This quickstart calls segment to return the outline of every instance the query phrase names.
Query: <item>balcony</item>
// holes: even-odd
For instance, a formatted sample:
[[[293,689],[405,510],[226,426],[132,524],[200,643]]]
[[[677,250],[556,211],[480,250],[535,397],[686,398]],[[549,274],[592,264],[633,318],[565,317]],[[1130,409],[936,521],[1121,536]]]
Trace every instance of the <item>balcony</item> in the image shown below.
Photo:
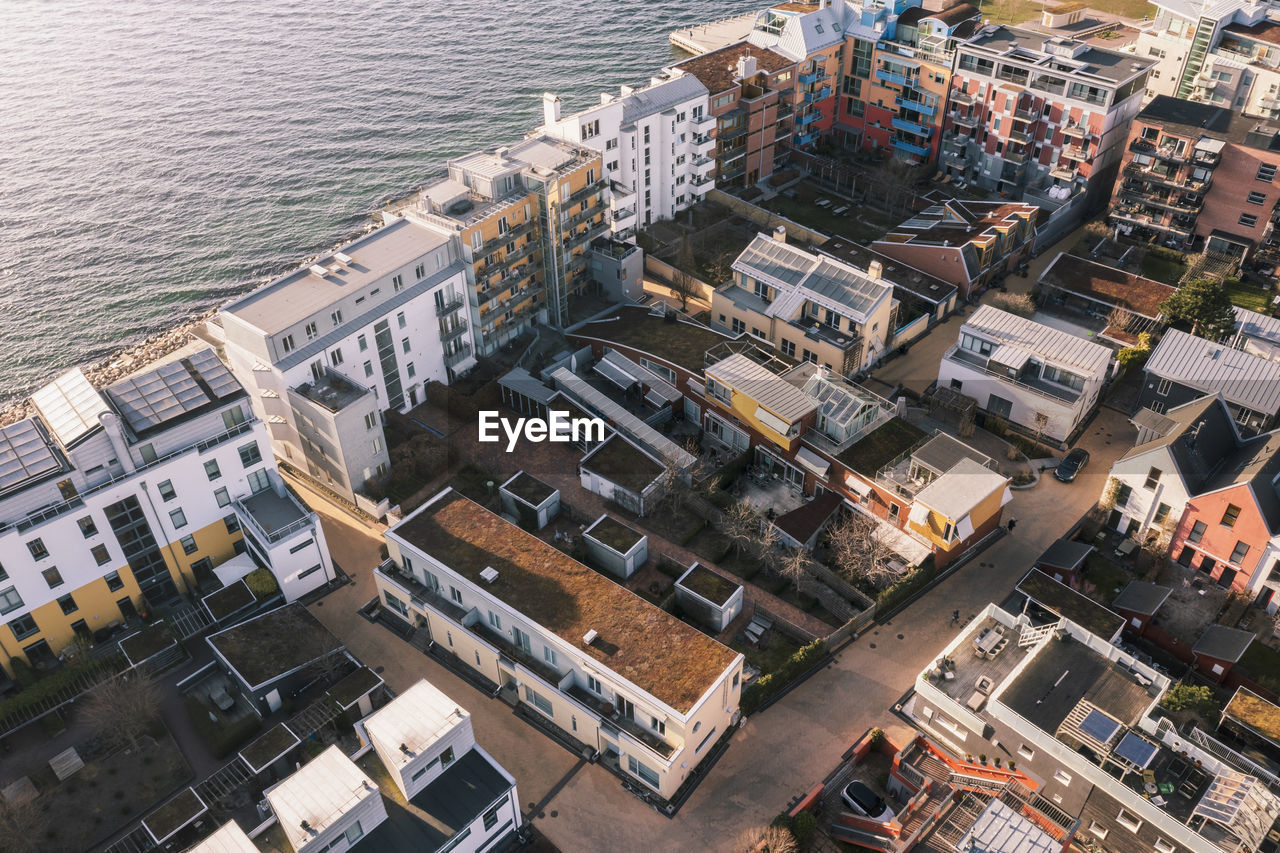
[[[977,114],[965,114],[958,111],[953,111],[951,115],[951,119],[954,124],[959,126],[973,128],[979,126],[980,120]]]
[[[388,559],[375,568],[374,574],[382,578],[409,598],[410,602],[420,607],[428,606],[460,624],[467,615],[467,611],[451,600],[444,598],[434,589],[425,585],[412,576],[401,571],[394,562]]]
[[[526,234],[531,233],[536,227],[536,222],[531,220],[506,230],[483,244],[477,254],[478,257],[487,257]]]
[[[1122,204],[1155,206],[1172,212],[1193,213],[1198,213],[1203,206],[1203,201],[1189,201],[1173,195],[1163,196],[1154,193],[1132,190],[1126,187],[1122,189],[1118,197]]]
[[[883,82],[899,86],[908,87],[914,87],[918,84],[916,78],[906,76],[892,72],[882,68],[878,68],[875,75],[877,79]]]
[[[1013,378],[1008,375],[1008,368],[998,365],[993,365],[989,359],[977,353],[964,349],[957,344],[952,346],[945,354],[944,358],[976,369],[1005,383],[1028,391],[1046,399],[1073,406],[1081,397],[1081,392],[1036,378],[1027,377]]]
[[[1221,161],[1221,151],[1193,150],[1192,155],[1192,162],[1197,165],[1211,167],[1216,167]]]
[[[692,179],[690,182],[694,187],[706,187],[714,184],[715,179],[710,176],[699,176]]]
[[[718,138],[721,144],[745,135],[749,129],[745,123],[740,125],[725,128],[719,133]]]
[[[806,317],[802,315],[799,319],[790,321],[789,325],[802,331],[806,338],[837,347],[843,352],[862,350],[863,338],[860,333],[838,330],[818,321],[814,316]]]
[[[440,329],[440,338],[443,344],[460,337],[468,329],[468,322],[464,319],[450,326]]]
[[[1092,138],[1093,134],[1084,126],[1076,124],[1069,124],[1062,127],[1061,131],[1066,138],[1077,138],[1083,140]]]
[[[893,141],[894,148],[900,150],[908,152],[916,156],[923,157],[928,157],[931,152],[931,148],[927,146],[921,146],[910,142],[901,138],[895,138]]]
[[[804,127],[822,117],[820,112],[814,111],[810,111],[796,117],[795,124],[798,127]]]
[[[1042,117],[1039,111],[1028,107],[1017,107],[1013,112],[1014,119],[1020,122],[1033,122],[1037,121]]]
[[[938,110],[938,103],[932,102],[912,100],[901,97],[895,97],[894,104],[900,109],[914,111],[931,118],[937,114]]]
[[[1028,132],[1016,130],[1011,130],[1008,138],[1012,141],[1021,144],[1027,144],[1034,141],[1034,135]]]
[[[677,748],[631,720],[624,717],[609,703],[574,682],[570,682],[566,687],[560,687],[561,691],[597,715],[603,726],[616,732],[624,732],[661,757],[665,763],[673,755]]]
[[[819,137],[818,133],[814,132],[801,134],[795,137],[795,144],[798,146],[807,146],[817,141]]]
[[[690,120],[690,125],[694,127],[702,127],[711,124],[715,122],[715,117],[708,113],[706,113],[699,115],[694,115]]]
[[[924,126],[903,118],[895,117],[891,118],[891,126],[895,129],[907,132],[922,137],[929,138],[932,134],[932,127]]]
[[[1127,223],[1155,230],[1167,232],[1189,240],[1192,234],[1192,229],[1173,222],[1165,224],[1162,217],[1157,217],[1134,210],[1123,208],[1118,208],[1111,211],[1109,217],[1114,221]]]
[[[278,543],[301,531],[309,529],[312,524],[311,513],[286,488],[281,495],[272,488],[267,488],[247,496],[232,500],[237,518],[262,541]]]
[[[952,102],[959,105],[970,106],[978,103],[978,99],[976,95],[957,89],[952,89],[949,96]]]
[[[453,367],[467,359],[471,354],[471,344],[463,341],[455,351],[451,352],[446,351],[444,355],[444,363],[449,367]]]
[[[561,199],[562,208],[571,206],[592,196],[602,190],[607,183],[603,180],[597,180],[574,192],[566,199]]]
[[[1150,140],[1140,138],[1136,138],[1130,142],[1129,147],[1130,152],[1149,154],[1155,152],[1155,144]]]
[[[831,90],[829,86],[824,86],[815,91],[806,92],[803,99],[805,103],[815,103],[826,99],[831,96]]]
[[[691,141],[693,148],[695,154],[706,154],[712,151],[715,143],[714,137],[707,135],[702,135],[694,134]]]
[[[464,304],[464,300],[460,297],[454,296],[442,303],[437,303],[435,307],[435,312],[437,317],[443,317],[453,313],[461,309]]]
[[[1169,162],[1179,164],[1183,164],[1187,162],[1187,152],[1185,150],[1179,150],[1175,147],[1167,146],[1155,150],[1152,155],[1159,159]]]
[[[509,665],[519,664],[533,673],[540,679],[550,685],[558,685],[562,677],[561,673],[522,647],[517,645],[503,634],[490,628],[486,623],[478,620],[469,625],[465,625],[466,629],[483,640],[497,651],[500,658],[504,658]]]
[[[1025,166],[1031,156],[1026,151],[1012,150],[1006,148],[1001,156],[1005,162],[1019,166]]]
[[[818,70],[810,73],[799,75],[798,80],[799,84],[803,86],[808,86],[826,78],[826,74],[822,71]]]
[[[1082,147],[1073,145],[1064,147],[1061,153],[1065,159],[1081,162],[1087,162],[1091,156],[1087,149]]]
[[[1076,168],[1072,166],[1057,165],[1049,171],[1049,176],[1056,179],[1068,181],[1074,181],[1078,174]]]
[[[612,219],[614,223],[621,222],[628,219],[634,218],[636,214],[636,210],[633,208],[623,208],[612,211]]]

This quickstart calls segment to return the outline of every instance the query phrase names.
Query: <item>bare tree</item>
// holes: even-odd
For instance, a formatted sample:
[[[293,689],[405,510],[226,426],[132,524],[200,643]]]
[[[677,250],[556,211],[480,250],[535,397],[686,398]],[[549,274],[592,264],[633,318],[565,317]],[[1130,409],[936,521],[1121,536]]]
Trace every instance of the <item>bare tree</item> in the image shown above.
[[[781,532],[772,522],[766,521],[758,526],[753,543],[757,549],[760,561],[767,571],[772,572],[778,571],[781,565],[782,553],[779,548],[781,541]]]
[[[1036,436],[1035,440],[1038,446],[1041,442],[1043,434],[1049,423],[1050,418],[1047,413],[1038,411],[1034,413],[1034,421],[1036,429]]]
[[[17,851],[32,848],[46,838],[50,816],[37,803],[37,798],[33,796],[10,799],[0,798],[0,849]]]
[[[137,747],[139,740],[159,715],[159,692],[153,681],[138,674],[115,677],[95,689],[80,709],[80,718],[103,742],[111,745]]]
[[[741,853],[797,853],[799,848],[792,833],[784,827],[766,826],[762,826],[749,829],[743,832],[738,841],[735,849]]]
[[[738,502],[733,504],[721,514],[721,532],[729,539],[731,544],[741,553],[749,546],[754,543],[761,525],[761,519],[753,509],[745,502]]]
[[[895,554],[888,542],[886,534],[877,520],[857,511],[846,514],[827,529],[834,564],[837,570],[851,581],[863,581],[878,590],[899,577],[900,570],[892,565]]]
[[[670,283],[670,288],[674,296],[679,298],[682,310],[687,311],[689,299],[700,293],[699,282],[691,272],[697,266],[690,240],[686,237],[681,240],[678,248],[673,266],[675,270]]]
[[[1117,304],[1109,313],[1107,317],[1107,326],[1116,331],[1123,332],[1127,331],[1130,324],[1134,319],[1133,313]]]
[[[810,564],[811,554],[808,548],[802,547],[788,549],[781,558],[779,570],[784,577],[793,582],[796,592],[800,590],[802,581],[806,580],[810,574]]]

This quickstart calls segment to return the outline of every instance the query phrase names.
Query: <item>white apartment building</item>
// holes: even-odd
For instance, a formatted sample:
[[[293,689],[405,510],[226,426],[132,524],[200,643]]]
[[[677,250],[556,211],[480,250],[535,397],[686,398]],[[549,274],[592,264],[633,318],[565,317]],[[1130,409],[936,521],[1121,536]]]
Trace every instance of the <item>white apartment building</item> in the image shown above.
[[[954,390],[974,399],[987,416],[998,417],[1028,433],[1061,443],[1068,443],[1097,404],[1109,371],[1111,349],[990,306],[981,306],[962,324],[958,340],[945,354],[939,365],[938,387]]]
[[[51,665],[68,644],[176,601],[182,594],[197,595],[239,578],[258,565],[271,569],[290,601],[335,577],[318,519],[285,488],[271,455],[266,427],[250,408],[246,392],[208,346],[193,345],[99,391],[76,368],[33,394],[34,416],[0,427],[0,616],[7,624],[0,632],[0,663],[9,671],[16,657],[36,666]],[[253,561],[232,559],[246,551]]]
[[[380,415],[384,409],[407,411],[425,400],[424,385],[432,381],[446,383],[476,363],[465,329],[466,279],[456,240],[406,220],[395,220],[309,265],[281,277],[225,305],[218,315],[226,336],[226,360],[249,393],[255,415],[266,424],[273,452],[350,500],[367,479],[386,473],[389,460]]]
[[[264,792],[264,797],[274,813],[289,845],[297,853],[341,853],[352,848],[389,817],[377,784],[336,745],[332,745],[291,775]]]
[[[538,131],[600,151],[605,177],[609,182],[612,231],[623,239],[655,221],[670,218],[700,200],[713,185],[715,141],[711,133],[709,96],[706,87],[693,75],[655,77],[645,88],[622,87],[618,96],[602,93],[599,104],[563,118],[561,114],[561,98],[549,92],[543,95],[544,124]]]
[[[738,717],[743,657],[454,491],[444,490],[386,533],[390,558],[374,571],[383,606],[430,634],[432,640],[496,685],[512,702],[518,702],[668,801]]]

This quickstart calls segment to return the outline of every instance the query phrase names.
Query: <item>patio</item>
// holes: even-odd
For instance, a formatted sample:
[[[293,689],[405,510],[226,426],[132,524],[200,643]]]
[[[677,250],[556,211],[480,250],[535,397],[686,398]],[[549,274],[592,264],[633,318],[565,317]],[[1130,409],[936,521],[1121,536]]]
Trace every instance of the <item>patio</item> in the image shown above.
[[[226,723],[230,724],[250,716],[257,717],[256,712],[226,675],[216,669],[207,676],[190,685],[185,692],[189,696],[195,699],[208,708],[217,708]]]
[[[738,480],[738,489],[741,493],[741,499],[755,511],[767,516],[771,511],[774,516],[779,516],[798,508],[808,502],[806,498],[797,487],[780,479],[754,477],[744,474]]]

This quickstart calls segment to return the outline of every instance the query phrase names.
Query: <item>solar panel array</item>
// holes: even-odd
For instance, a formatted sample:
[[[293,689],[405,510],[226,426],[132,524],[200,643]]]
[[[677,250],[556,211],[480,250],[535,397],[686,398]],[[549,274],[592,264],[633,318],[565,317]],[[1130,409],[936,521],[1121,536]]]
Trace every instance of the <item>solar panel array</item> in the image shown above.
[[[1120,723],[1097,709],[1090,711],[1080,724],[1080,730],[1100,743],[1105,744],[1116,734],[1120,727]]]
[[[39,476],[59,470],[62,464],[32,419],[28,418],[13,424],[0,428],[0,491],[4,491]]]
[[[1138,768],[1145,768],[1154,756],[1158,750],[1157,746],[1144,738],[1132,732],[1127,732],[1113,751],[1117,755],[1125,759]]]
[[[746,265],[763,274],[792,286],[796,285],[808,274],[812,261],[810,256],[772,238],[758,236],[739,257],[737,263]]]
[[[118,382],[106,389],[134,432],[144,432],[238,391],[240,387],[232,375],[211,350],[201,350],[190,357],[164,364],[149,372]]]

